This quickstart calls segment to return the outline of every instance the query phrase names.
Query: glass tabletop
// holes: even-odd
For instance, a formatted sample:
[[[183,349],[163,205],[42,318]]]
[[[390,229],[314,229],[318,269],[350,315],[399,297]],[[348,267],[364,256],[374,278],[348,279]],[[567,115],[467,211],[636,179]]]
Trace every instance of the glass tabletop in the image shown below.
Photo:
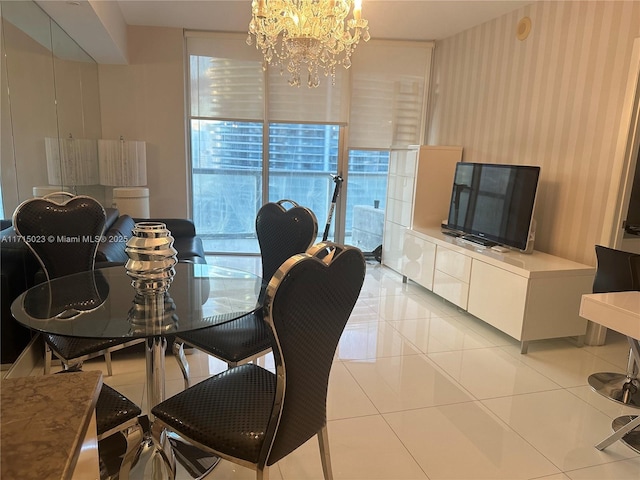
[[[12,313],[18,322],[36,331],[69,336],[91,338],[138,338],[190,331],[230,321],[258,309],[262,280],[258,275],[230,268],[198,264],[180,263],[175,266],[176,272],[169,290],[164,294],[154,296],[138,295],[131,285],[131,279],[127,276],[124,266],[116,266],[62,277],[34,286],[19,296],[12,304]]]

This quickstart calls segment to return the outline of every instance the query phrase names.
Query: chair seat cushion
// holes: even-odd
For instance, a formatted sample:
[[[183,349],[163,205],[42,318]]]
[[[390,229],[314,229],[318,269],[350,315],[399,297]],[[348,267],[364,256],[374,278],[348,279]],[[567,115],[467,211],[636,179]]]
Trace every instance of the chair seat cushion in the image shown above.
[[[55,352],[64,359],[73,359],[99,352],[134,340],[129,338],[105,339],[70,337],[59,335],[45,334],[44,339],[50,347]]]
[[[226,361],[235,363],[259,354],[271,348],[271,330],[265,321],[258,314],[250,314],[232,321],[211,327],[190,332],[181,333],[179,338],[188,344]]]
[[[124,423],[137,417],[142,413],[139,407],[126,397],[107,385],[103,383],[96,406],[97,435],[100,435]]]
[[[151,410],[154,416],[191,439],[218,452],[255,463],[258,459],[273,406],[276,388],[276,375],[254,364],[246,364],[233,368],[199,383],[157,405]]]

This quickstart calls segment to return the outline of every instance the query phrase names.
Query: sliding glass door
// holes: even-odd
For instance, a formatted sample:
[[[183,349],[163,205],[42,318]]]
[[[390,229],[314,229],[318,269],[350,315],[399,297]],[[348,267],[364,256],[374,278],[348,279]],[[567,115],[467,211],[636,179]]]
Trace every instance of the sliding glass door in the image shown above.
[[[389,150],[350,150],[349,155],[348,178],[348,195],[346,199],[345,243],[356,246],[366,253],[373,252],[382,242],[389,159]]]
[[[308,124],[296,124],[276,123],[269,126],[269,201],[277,201],[281,199],[289,199],[312,210],[316,216],[319,224],[318,236],[321,240],[333,192],[334,183],[332,175],[336,175],[338,171],[338,151],[340,127],[336,125]],[[334,238],[334,231],[332,222],[331,238]]]
[[[193,216],[197,231],[203,239],[206,252],[229,253],[259,253],[255,231],[255,217],[266,196],[267,201],[291,200],[312,210],[318,218],[320,239],[323,231],[334,186],[333,176],[337,171],[339,126],[331,125],[277,123],[269,125],[269,136],[268,163],[262,156],[262,123],[191,120]],[[264,192],[263,177],[265,170],[268,178],[268,190]]]
[[[258,210],[262,204],[262,172],[263,168],[262,149],[262,123],[206,120],[191,120],[191,127],[193,219],[199,236],[203,239],[206,252],[235,252],[258,253],[258,245],[255,234],[255,218]]]

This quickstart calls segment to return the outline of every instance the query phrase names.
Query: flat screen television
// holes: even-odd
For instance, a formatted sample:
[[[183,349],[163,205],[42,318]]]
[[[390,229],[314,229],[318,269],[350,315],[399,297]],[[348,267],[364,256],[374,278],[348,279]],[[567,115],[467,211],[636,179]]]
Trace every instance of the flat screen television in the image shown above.
[[[459,162],[456,167],[447,224],[447,228],[461,234],[464,238],[486,246],[502,245],[526,252],[533,250],[529,242],[540,170],[539,166],[491,164]]]

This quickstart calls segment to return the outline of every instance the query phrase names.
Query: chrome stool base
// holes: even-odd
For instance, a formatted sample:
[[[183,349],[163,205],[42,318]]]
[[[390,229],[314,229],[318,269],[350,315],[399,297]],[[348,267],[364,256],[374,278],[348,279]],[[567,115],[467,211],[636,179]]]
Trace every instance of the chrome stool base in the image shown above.
[[[626,374],[609,372],[601,372],[593,374],[588,377],[588,383],[594,391],[612,400],[625,405],[633,407],[640,408],[640,381],[636,378],[630,379]]]
[[[636,452],[640,454],[640,428],[636,426],[636,428],[625,435],[620,439],[622,442]],[[630,415],[621,416],[614,419],[612,423],[612,427],[615,432],[619,430],[630,422],[635,420],[638,416]]]

